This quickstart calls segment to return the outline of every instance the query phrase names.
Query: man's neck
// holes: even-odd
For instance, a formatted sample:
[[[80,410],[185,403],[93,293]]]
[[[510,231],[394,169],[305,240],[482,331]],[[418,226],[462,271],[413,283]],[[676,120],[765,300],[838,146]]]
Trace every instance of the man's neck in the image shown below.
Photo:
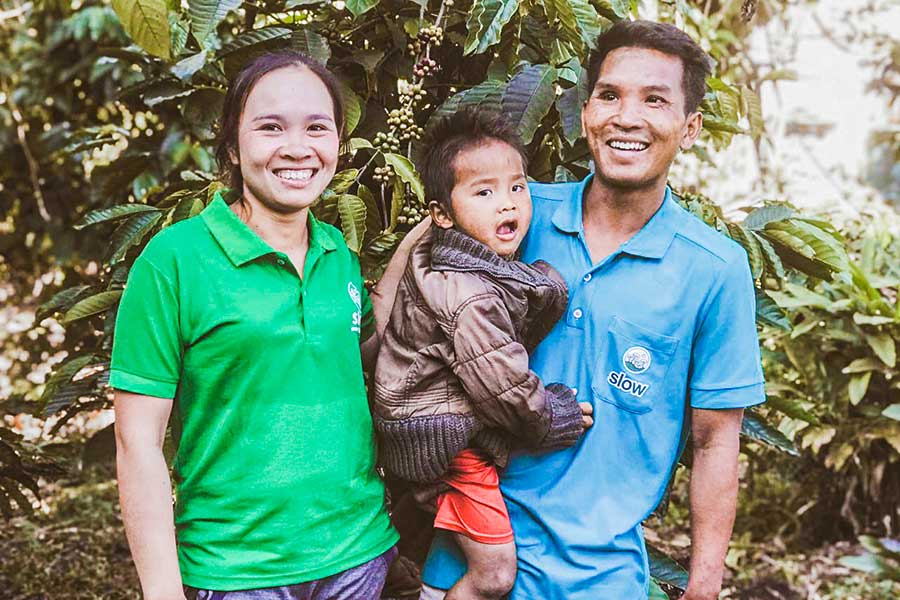
[[[598,263],[637,233],[650,219],[660,207],[665,196],[666,182],[664,178],[652,186],[635,189],[625,189],[609,187],[596,176],[592,179],[583,199],[582,215],[586,241],[594,264]]]

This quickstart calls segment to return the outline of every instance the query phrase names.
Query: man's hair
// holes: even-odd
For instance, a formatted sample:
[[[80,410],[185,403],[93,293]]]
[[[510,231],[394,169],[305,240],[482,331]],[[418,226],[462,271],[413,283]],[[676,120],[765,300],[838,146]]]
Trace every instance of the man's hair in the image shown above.
[[[247,100],[255,85],[264,75],[283,68],[306,68],[318,77],[327,89],[332,101],[335,123],[339,136],[343,134],[344,120],[344,108],[340,85],[334,75],[322,65],[303,53],[291,50],[281,50],[266,53],[255,58],[242,69],[229,84],[225,97],[216,140],[216,159],[220,171],[228,180],[230,187],[238,193],[242,193],[243,181],[239,164],[232,164],[231,159],[232,154],[239,158],[239,147],[238,138],[240,118]]]
[[[620,21],[598,36],[595,47],[591,52],[588,65],[588,91],[592,92],[598,79],[603,62],[609,53],[617,49],[628,47],[650,49],[680,58],[683,66],[682,85],[685,97],[685,114],[691,114],[697,110],[706,92],[706,78],[711,72],[711,58],[699,45],[684,32],[673,25],[643,20],[635,21]]]
[[[449,116],[441,118],[428,128],[421,142],[417,166],[425,190],[426,202],[436,201],[446,209],[453,211],[450,204],[451,193],[456,183],[455,170],[455,160],[462,152],[492,140],[503,142],[515,149],[522,158],[523,170],[527,170],[528,160],[525,148],[519,136],[500,115],[492,111],[467,107]]]

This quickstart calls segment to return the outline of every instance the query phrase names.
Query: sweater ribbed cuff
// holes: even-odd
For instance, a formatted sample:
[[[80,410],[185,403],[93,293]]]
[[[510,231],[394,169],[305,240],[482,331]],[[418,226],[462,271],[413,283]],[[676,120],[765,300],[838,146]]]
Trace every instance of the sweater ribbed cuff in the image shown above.
[[[543,448],[563,447],[573,445],[583,433],[584,429],[581,410],[573,392],[569,387],[559,383],[553,383],[545,386],[545,400],[551,414],[549,431],[540,444]]]

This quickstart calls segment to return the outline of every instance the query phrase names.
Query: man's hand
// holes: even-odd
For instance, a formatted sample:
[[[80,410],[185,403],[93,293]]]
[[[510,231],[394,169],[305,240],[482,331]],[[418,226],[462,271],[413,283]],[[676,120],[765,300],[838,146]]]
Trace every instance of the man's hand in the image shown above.
[[[586,402],[578,402],[582,412],[582,417],[583,425],[585,430],[589,428],[593,425],[593,407],[590,403]]]
[[[698,590],[697,588],[692,588],[690,584],[684,595],[681,596],[680,600],[717,600],[719,596],[720,587],[716,587],[715,589]]]
[[[437,514],[437,496],[451,488],[445,483],[439,482],[432,484],[418,485],[413,490],[412,495],[418,506],[423,511],[433,514]]]

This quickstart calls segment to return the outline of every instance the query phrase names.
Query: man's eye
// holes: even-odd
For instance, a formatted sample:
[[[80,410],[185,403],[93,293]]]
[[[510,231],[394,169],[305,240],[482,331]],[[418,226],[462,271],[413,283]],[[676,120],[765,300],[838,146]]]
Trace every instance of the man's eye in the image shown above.
[[[598,96],[601,100],[606,101],[612,101],[616,100],[617,96],[612,92],[607,91],[605,92],[601,92]]]
[[[665,104],[667,101],[663,98],[659,96],[652,96],[648,97],[647,101],[652,104]]]

